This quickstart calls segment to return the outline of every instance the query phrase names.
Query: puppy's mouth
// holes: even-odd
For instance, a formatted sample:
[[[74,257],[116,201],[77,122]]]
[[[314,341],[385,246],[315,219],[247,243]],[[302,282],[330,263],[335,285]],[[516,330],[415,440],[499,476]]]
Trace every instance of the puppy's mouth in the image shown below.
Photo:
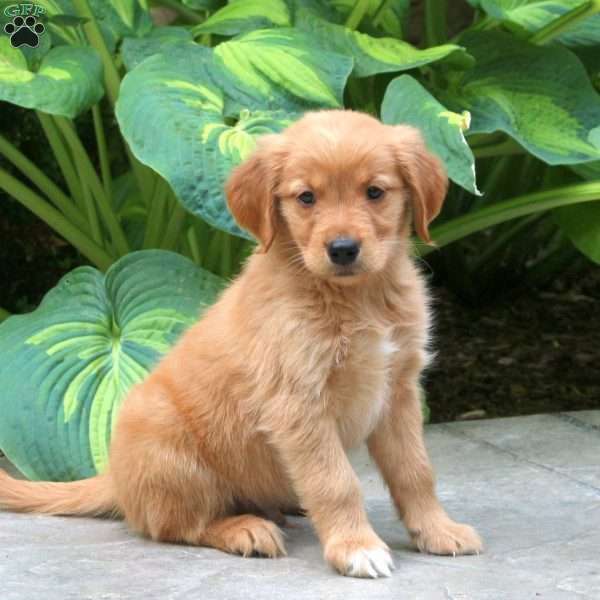
[[[334,278],[349,278],[357,276],[363,273],[364,271],[357,263],[352,265],[344,266],[338,266],[334,269],[332,274]]]
[[[354,276],[359,273],[356,269],[350,268],[344,268],[342,269],[336,269],[334,273],[334,277],[350,277]]]

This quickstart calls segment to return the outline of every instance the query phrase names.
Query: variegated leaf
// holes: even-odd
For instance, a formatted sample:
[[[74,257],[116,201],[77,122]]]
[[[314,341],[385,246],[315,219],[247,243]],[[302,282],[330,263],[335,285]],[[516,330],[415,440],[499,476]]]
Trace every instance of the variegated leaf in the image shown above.
[[[214,33],[228,36],[263,28],[276,26],[281,27],[290,25],[290,15],[286,3],[282,0],[234,0],[214,13],[206,20],[194,28],[194,35],[199,35],[203,33]]]
[[[224,91],[227,99],[226,114],[235,113],[244,108],[252,110],[277,110],[296,111],[310,108],[339,107],[343,106],[343,91],[354,62],[349,56],[330,51],[317,44],[314,37],[295,28],[278,28],[253,31],[220,44],[214,50],[215,66],[214,76],[217,83]]]
[[[54,48],[44,57],[36,73],[29,70],[25,57],[19,49],[11,47],[8,37],[0,37],[0,99],[23,107],[72,118],[99,101],[104,93],[102,82],[102,65],[99,57],[95,50],[89,47],[61,46]]]
[[[259,31],[221,44],[213,51],[193,43],[173,45],[167,52],[150,57],[130,72],[123,81],[117,106],[117,116],[122,132],[138,159],[158,172],[168,181],[185,207],[214,226],[235,235],[249,238],[249,234],[239,228],[227,209],[224,194],[224,185],[231,168],[240,163],[254,148],[257,138],[266,133],[279,131],[295,120],[298,110],[308,102],[326,106],[339,104],[344,83],[352,63],[342,56],[340,64],[330,63],[328,70],[316,66],[317,52],[305,46],[293,46],[289,54],[284,53],[291,39],[285,28],[268,32]],[[324,74],[334,70],[339,78],[336,89]],[[285,106],[287,110],[268,110],[271,105]],[[303,84],[312,85],[312,97],[304,89]],[[276,47],[272,55],[267,51]]]
[[[570,47],[600,45],[600,2],[587,0],[480,0],[480,7],[496,19],[509,21],[516,24],[530,32],[534,33],[570,12],[581,14],[582,18],[569,27],[555,39]]]
[[[464,135],[470,125],[470,116],[468,112],[461,114],[451,112],[441,104],[417,81],[409,75],[403,75],[393,80],[389,85],[383,100],[381,114],[383,122],[387,124],[408,124],[416,127],[421,131],[430,150],[436,154],[444,163],[450,179],[475,195],[480,194],[476,184],[475,167],[475,159]]]
[[[600,158],[600,95],[594,90],[582,65],[570,51],[558,46],[538,47],[501,32],[472,32],[464,35],[460,40],[476,58],[477,64],[454,84],[452,92],[444,95],[444,103],[457,112],[468,110],[472,113],[471,133],[489,133],[500,130],[505,132],[537,157],[549,164],[571,164],[585,162]]]
[[[309,9],[298,8],[295,14],[294,25],[314,37],[319,46],[329,51],[351,56],[354,61],[353,74],[360,78],[380,73],[404,71],[442,60],[452,61],[457,65],[465,68],[472,65],[473,60],[460,45],[446,44],[423,49],[419,49],[406,42],[389,37],[375,37],[351,30],[343,26],[322,19]]]
[[[38,309],[29,314],[11,317],[0,326],[0,412],[0,448],[21,471],[31,479],[71,480],[90,476],[106,467],[111,431],[120,405],[130,387],[143,379],[159,357],[167,351],[184,329],[195,321],[202,307],[212,303],[224,284],[223,280],[197,267],[186,258],[166,251],[148,250],[127,255],[112,266],[105,275],[90,267],[80,267],[64,277],[46,296]]]

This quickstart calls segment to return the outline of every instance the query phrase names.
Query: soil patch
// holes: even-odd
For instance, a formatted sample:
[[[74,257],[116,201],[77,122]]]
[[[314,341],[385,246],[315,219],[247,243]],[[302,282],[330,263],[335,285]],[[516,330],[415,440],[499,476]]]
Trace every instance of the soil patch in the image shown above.
[[[573,410],[600,408],[600,267],[590,264],[588,269],[573,276],[565,275],[546,289],[525,291],[518,296],[501,298],[497,303],[480,308],[471,308],[462,304],[443,288],[436,289],[434,345],[437,355],[429,371],[425,384],[432,422],[452,421],[467,413],[467,417],[494,417]]]

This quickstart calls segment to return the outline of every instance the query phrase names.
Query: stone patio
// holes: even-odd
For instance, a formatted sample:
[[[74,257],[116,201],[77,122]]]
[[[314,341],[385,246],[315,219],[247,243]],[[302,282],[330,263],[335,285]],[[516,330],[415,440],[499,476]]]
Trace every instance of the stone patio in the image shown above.
[[[122,523],[78,518],[56,518],[0,513],[0,600],[203,600],[220,599],[299,600],[428,599],[443,600],[600,599],[600,411],[583,412],[435,425],[427,427],[427,441],[438,475],[440,496],[452,517],[476,526],[487,544],[485,554],[477,556],[451,558],[421,555],[410,548],[406,532],[395,517],[388,497],[365,453],[359,452],[352,459],[363,482],[369,514],[376,530],[393,549],[397,569],[390,579],[360,580],[338,576],[323,562],[319,545],[306,519],[291,519],[296,528],[286,529],[288,557],[278,560],[237,558],[209,549],[151,543],[128,533]]]

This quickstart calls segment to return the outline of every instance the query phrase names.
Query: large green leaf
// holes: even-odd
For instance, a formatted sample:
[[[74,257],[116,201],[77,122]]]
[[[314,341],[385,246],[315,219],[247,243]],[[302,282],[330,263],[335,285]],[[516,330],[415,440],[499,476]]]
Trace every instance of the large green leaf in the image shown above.
[[[290,26],[290,17],[288,8],[284,0],[235,0],[214,13],[205,21],[194,28],[194,34],[209,33],[214,33],[228,36],[263,28],[277,26]]]
[[[30,72],[24,56],[20,50],[12,47],[7,37],[0,37],[0,99],[23,107],[72,118],[99,101],[104,93],[102,82],[102,63],[95,50],[89,47],[63,46],[53,48],[44,58],[37,72]]]
[[[146,35],[142,37],[126,37],[121,46],[121,51],[124,65],[128,71],[134,68],[148,57],[161,52],[168,52],[170,47],[178,44],[192,42],[193,38],[191,32],[183,27],[167,26],[153,29]]]
[[[172,47],[167,54],[158,54],[146,60],[126,76],[122,84],[116,111],[121,130],[137,158],[161,174],[170,184],[184,206],[214,226],[239,236],[248,237],[237,225],[227,209],[223,190],[225,181],[232,166],[242,161],[253,149],[257,137],[265,133],[278,131],[290,123],[293,116],[280,112],[242,111],[238,122],[233,125],[225,122],[223,92],[212,80],[214,66],[210,50],[191,43]]]
[[[454,87],[454,92],[446,97],[446,103],[456,111],[469,110],[472,115],[471,133],[506,132],[535,156],[550,164],[569,164],[589,161],[600,158],[600,97],[593,88],[582,65],[570,51],[560,47],[538,47],[500,32],[486,32],[465,34],[460,40],[476,58],[477,65],[466,73]]]
[[[220,44],[214,49],[215,63],[219,68],[214,71],[218,85],[223,88],[229,101],[225,110],[226,114],[246,108],[254,110],[285,110],[290,111],[324,107],[340,107],[343,102],[343,92],[348,76],[352,69],[352,58],[327,51],[317,46],[313,37],[294,28],[278,28],[254,31]]]
[[[146,0],[88,0],[92,11],[97,21],[111,51],[115,48],[118,41],[127,36],[143,36],[150,32],[152,24]]]
[[[600,265],[600,201],[569,206],[554,210],[554,215],[555,219],[576,247],[589,258]]]
[[[379,73],[403,71],[411,69],[444,59],[453,61],[455,64],[466,67],[471,65],[472,61],[462,47],[452,44],[447,44],[420,50],[405,42],[389,37],[373,37],[324,20],[308,9],[298,8],[295,14],[295,26],[308,32],[316,39],[319,46],[327,50],[351,56],[354,60],[353,74],[361,78]]]
[[[518,25],[531,32],[536,32],[568,12],[582,8],[590,4],[590,0],[481,0],[480,5],[489,15],[497,19],[509,21]],[[576,23],[555,39],[569,46],[586,46],[600,44],[600,14],[593,14]]]
[[[479,5],[487,14],[496,19],[512,21],[531,31],[535,31],[563,14],[588,2],[588,0],[480,0]]]
[[[59,480],[81,479],[102,471],[106,464],[111,430],[121,402],[131,386],[143,379],[160,356],[169,348],[184,329],[194,322],[202,306],[211,304],[224,284],[221,279],[199,268],[182,256],[164,251],[151,250],[129,254],[113,265],[105,275],[90,267],[81,267],[64,277],[33,313],[11,317],[0,326],[0,411],[0,447],[11,461],[29,478]]]
[[[407,74],[394,79],[389,85],[383,100],[381,112],[382,121],[387,124],[409,124],[420,129],[430,150],[440,157],[444,163],[450,179],[472,193],[479,195],[475,178],[475,161],[471,150],[466,141],[463,133],[469,126],[470,116],[468,112],[461,115],[449,111],[412,77]]]
[[[600,264],[600,201],[568,206],[554,210],[554,216],[556,221],[578,249],[596,263]],[[580,177],[592,181],[600,181],[600,160],[583,164],[575,165],[571,167]]]
[[[124,35],[143,34],[149,31],[152,25],[149,12],[147,0],[110,0],[110,3],[105,0],[92,0],[92,5],[95,16],[100,18],[100,4],[106,12],[105,14],[110,15],[108,18],[115,20],[115,29]],[[117,20],[120,25],[116,25]]]
[[[600,56],[600,21],[600,14],[595,14],[576,24],[564,33],[558,36],[556,40],[570,47],[583,50],[589,47],[595,47],[596,57]],[[598,69],[599,60],[596,60],[596,68]]]
[[[585,179],[592,180],[600,180],[600,161],[595,161],[593,162],[584,163],[582,164],[572,165],[571,169],[575,172],[581,177]]]

